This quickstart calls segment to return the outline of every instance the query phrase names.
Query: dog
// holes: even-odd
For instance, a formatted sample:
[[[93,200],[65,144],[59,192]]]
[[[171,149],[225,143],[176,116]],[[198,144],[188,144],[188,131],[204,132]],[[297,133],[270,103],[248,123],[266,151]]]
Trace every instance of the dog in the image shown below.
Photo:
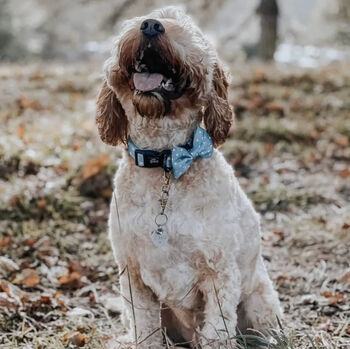
[[[105,79],[98,97],[96,121],[101,140],[112,146],[126,145],[115,179],[115,189],[110,208],[109,235],[114,255],[120,271],[120,290],[123,300],[122,322],[128,334],[114,340],[112,347],[163,348],[175,343],[187,347],[215,348],[227,343],[234,347],[234,338],[238,330],[244,333],[250,328],[264,333],[276,325],[276,318],[281,316],[279,300],[265,268],[261,254],[261,239],[259,217],[238,182],[231,167],[217,148],[227,138],[233,119],[233,113],[228,101],[228,81],[223,67],[210,43],[188,15],[175,6],[152,11],[149,15],[126,21],[114,44],[111,57],[105,62]]]

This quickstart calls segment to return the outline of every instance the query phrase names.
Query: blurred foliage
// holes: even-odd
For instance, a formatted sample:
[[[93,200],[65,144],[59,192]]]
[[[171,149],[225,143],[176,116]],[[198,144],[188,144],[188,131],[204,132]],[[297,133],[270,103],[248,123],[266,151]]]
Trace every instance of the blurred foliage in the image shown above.
[[[157,7],[169,5],[167,0],[118,0],[74,0],[47,1],[43,0],[0,0],[0,59],[9,60],[62,59],[66,61],[104,57],[108,54],[112,37],[116,34],[123,19],[142,15]],[[233,2],[226,0],[215,1],[201,0],[180,0],[175,3],[185,5],[188,11],[196,20],[203,30],[219,43],[218,48],[222,56],[228,61],[242,58],[244,47],[247,55],[256,54],[256,45],[259,39],[258,17],[255,13],[258,4],[258,0],[237,0]],[[292,0],[284,0],[279,3],[281,9],[280,14],[279,36],[280,42],[292,39],[295,44],[326,45],[332,46],[342,44],[349,44],[349,2],[345,0],[312,0],[311,4],[302,9],[303,5],[294,4]],[[320,18],[319,22],[312,22],[313,17]],[[333,14],[334,21],[330,21],[329,13]],[[328,23],[332,23],[331,31]]]

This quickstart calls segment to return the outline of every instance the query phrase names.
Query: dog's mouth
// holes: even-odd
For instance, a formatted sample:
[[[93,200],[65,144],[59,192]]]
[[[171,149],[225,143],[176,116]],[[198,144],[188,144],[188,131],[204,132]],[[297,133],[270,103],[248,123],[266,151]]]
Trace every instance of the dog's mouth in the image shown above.
[[[141,93],[145,95],[160,95],[164,98],[170,100],[179,98],[184,93],[186,86],[186,81],[180,78],[180,74],[177,67],[171,65],[160,51],[160,50],[154,47],[150,42],[145,48],[139,50],[133,67],[130,68],[131,72],[130,87],[137,93]]]

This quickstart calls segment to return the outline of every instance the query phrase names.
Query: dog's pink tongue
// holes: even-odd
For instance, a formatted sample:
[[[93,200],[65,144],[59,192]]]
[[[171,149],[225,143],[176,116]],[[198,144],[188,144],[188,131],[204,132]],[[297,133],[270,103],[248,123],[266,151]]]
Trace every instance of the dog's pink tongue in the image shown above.
[[[144,91],[150,91],[157,88],[161,83],[163,79],[164,78],[162,74],[156,73],[134,73],[133,75],[133,79],[134,85],[137,90]]]

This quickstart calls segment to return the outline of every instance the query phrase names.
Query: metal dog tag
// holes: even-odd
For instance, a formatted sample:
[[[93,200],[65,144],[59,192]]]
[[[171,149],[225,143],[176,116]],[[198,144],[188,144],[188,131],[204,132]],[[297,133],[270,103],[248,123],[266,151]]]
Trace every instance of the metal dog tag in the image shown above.
[[[151,239],[154,245],[159,248],[162,247],[163,247],[167,244],[168,238],[167,232],[161,227],[159,226],[158,228],[151,233]]]

